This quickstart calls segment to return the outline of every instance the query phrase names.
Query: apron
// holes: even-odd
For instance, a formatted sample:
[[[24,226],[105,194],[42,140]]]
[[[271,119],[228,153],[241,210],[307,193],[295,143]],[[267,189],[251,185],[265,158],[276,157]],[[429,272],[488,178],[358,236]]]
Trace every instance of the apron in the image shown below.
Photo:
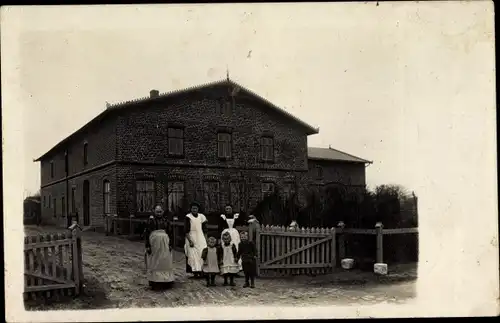
[[[221,268],[221,273],[222,275],[227,274],[235,274],[239,272],[240,271],[238,263],[235,262],[235,259],[232,248],[233,243],[230,243],[229,246],[222,245],[223,257],[223,262]]]
[[[173,282],[175,277],[173,270],[172,254],[169,248],[169,238],[167,233],[163,230],[156,230],[151,233],[149,238],[151,247],[151,255],[147,254],[146,253],[147,276],[148,281],[153,282]]]
[[[210,248],[210,246],[207,250],[207,256],[206,261],[204,265],[203,270],[205,273],[209,273],[213,274],[215,273],[219,273],[219,266],[217,254],[217,249],[216,247]]]
[[[192,248],[189,246],[189,242],[186,237],[184,250],[187,257],[187,261],[193,272],[201,272],[203,268],[203,264],[202,253],[203,249],[207,247],[206,240],[202,228],[202,223],[207,220],[203,214],[199,213],[197,217],[195,217],[191,214],[186,215],[190,220],[190,232],[188,233],[194,245]]]
[[[228,219],[223,213],[221,216],[224,221],[228,224],[228,228],[223,230],[221,234],[221,242],[222,240],[222,236],[225,232],[229,232],[229,233],[231,237],[231,242],[235,245],[237,250],[240,242],[240,235],[238,231],[234,227],[234,223],[237,218],[238,218],[238,214],[235,214],[233,219]],[[241,258],[238,262],[239,269],[241,272],[242,268],[242,265]]]

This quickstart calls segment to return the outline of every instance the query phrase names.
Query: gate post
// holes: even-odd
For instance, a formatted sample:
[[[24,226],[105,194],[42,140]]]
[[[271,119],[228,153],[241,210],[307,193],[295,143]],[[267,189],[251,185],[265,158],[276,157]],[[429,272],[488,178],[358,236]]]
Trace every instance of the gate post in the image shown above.
[[[260,235],[260,225],[257,221],[254,225],[255,225],[255,244],[257,252],[256,267],[256,276],[259,277],[260,275],[260,267],[261,251],[260,240],[261,242]]]
[[[82,256],[81,237],[80,234],[81,228],[76,221],[73,221],[73,224],[68,228],[71,232],[72,242],[72,265],[73,276],[75,283],[75,294],[78,295],[82,292],[83,282],[83,270],[82,265],[83,261]]]
[[[376,262],[379,263],[383,263],[383,225],[381,222],[377,222],[376,226],[375,226],[377,234],[376,245]]]
[[[345,236],[344,231],[345,225],[343,221],[340,221],[337,225],[338,232],[339,234],[338,240],[339,246],[338,251],[339,255],[339,259],[344,259],[346,254],[345,241]]]
[[[331,228],[331,259],[332,271],[336,271],[335,270],[337,264],[336,253],[337,253],[336,248],[336,230],[335,228]]]

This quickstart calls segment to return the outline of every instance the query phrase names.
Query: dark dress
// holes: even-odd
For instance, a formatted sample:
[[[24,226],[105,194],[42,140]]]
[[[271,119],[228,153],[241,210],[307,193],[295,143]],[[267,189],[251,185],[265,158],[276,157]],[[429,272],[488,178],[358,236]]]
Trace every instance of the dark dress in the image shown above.
[[[191,229],[191,223],[190,219],[186,216],[184,222],[184,232],[186,236],[190,231]],[[191,273],[193,272],[190,265],[188,263],[188,258],[186,255],[186,273]],[[207,233],[207,222],[202,223],[202,229],[205,234]],[[195,215],[197,216],[193,215],[194,217],[198,217],[199,213],[198,213]]]
[[[247,241],[241,241],[238,248],[237,257],[238,260],[241,256],[243,270],[246,276],[252,277],[256,277],[256,265],[257,251],[255,245],[252,241],[247,240]]]

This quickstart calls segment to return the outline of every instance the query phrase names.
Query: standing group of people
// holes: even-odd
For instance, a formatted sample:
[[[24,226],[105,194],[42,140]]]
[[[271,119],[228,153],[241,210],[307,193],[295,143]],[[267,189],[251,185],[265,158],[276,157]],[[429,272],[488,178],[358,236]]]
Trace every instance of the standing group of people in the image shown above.
[[[193,274],[194,278],[206,278],[207,287],[216,286],[215,279],[219,273],[224,279],[224,286],[235,286],[234,279],[242,269],[246,277],[244,287],[255,287],[256,265],[257,251],[254,244],[248,238],[248,232],[238,232],[235,226],[247,223],[238,213],[234,214],[231,205],[226,206],[224,212],[220,217],[217,234],[208,232],[207,227],[208,222],[206,216],[199,212],[200,206],[196,203],[191,203],[189,212],[185,218],[185,244],[184,248],[186,259],[186,272]],[[172,242],[169,236],[169,229],[161,207],[157,206],[154,211],[155,215],[150,217],[146,234],[146,260],[147,276],[150,286],[154,289],[160,289],[169,288],[174,281],[172,253]]]

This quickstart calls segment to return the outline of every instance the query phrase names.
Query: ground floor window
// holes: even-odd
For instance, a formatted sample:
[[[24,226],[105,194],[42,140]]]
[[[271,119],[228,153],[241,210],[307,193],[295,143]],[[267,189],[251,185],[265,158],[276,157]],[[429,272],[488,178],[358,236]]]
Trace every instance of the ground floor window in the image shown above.
[[[53,217],[56,217],[57,215],[57,209],[56,207],[57,205],[55,197],[53,200]]]
[[[104,214],[106,215],[110,213],[110,183],[108,180],[104,180],[103,185],[103,204]]]
[[[71,192],[71,204],[72,208],[71,209],[73,214],[77,213],[76,212],[76,187],[72,187]]]
[[[283,185],[282,196],[283,200],[286,204],[295,192],[295,189],[293,183],[286,183]]]
[[[184,199],[185,191],[185,187],[184,182],[178,181],[168,182],[167,194],[168,211],[175,213],[183,210]]]
[[[275,184],[271,182],[264,182],[261,187],[262,197],[262,199],[264,199],[274,193],[275,188]]]
[[[155,198],[155,182],[151,180],[136,180],[136,211],[140,213],[152,212],[154,208]]]
[[[230,182],[230,193],[229,200],[235,212],[241,212],[241,211],[244,206],[244,183],[240,182]]]
[[[220,203],[220,197],[219,182],[215,181],[211,181],[209,182],[204,182],[204,199],[205,201],[204,206],[204,210],[206,213],[213,212],[219,210],[220,210],[219,201]]]
[[[64,217],[66,216],[66,211],[65,198],[64,195],[61,199],[61,207],[62,213],[61,211],[62,217]]]

